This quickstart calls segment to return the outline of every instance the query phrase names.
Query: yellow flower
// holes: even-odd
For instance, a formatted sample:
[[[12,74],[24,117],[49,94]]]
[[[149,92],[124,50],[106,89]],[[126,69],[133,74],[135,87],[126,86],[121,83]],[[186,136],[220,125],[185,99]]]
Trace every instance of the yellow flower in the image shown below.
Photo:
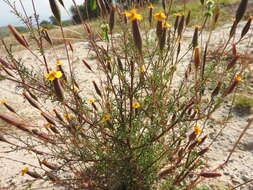
[[[7,102],[7,100],[0,100],[0,104],[6,104]]]
[[[75,86],[73,87],[72,88],[73,92],[75,92],[75,93],[80,89],[76,86]]]
[[[125,14],[127,18],[128,16],[131,21],[138,20],[142,20],[142,15],[138,14],[137,13],[137,9],[133,9],[131,10],[129,11],[131,12],[128,12],[126,10]]]
[[[42,33],[44,31],[48,31],[48,29],[43,27],[39,27],[39,29]]]
[[[111,116],[110,114],[105,114],[102,119],[103,121],[107,121],[110,120]]]
[[[142,73],[146,71],[145,66],[143,64],[140,68],[140,72],[142,72]]]
[[[171,26],[168,22],[164,22],[163,24],[163,28],[170,28]]]
[[[49,128],[55,126],[51,123],[48,123],[44,125],[45,128]]]
[[[59,61],[58,61],[54,64],[57,66],[63,65],[63,63]]]
[[[70,119],[74,117],[72,116],[74,115],[68,113],[64,114],[64,116],[66,119]]]
[[[147,7],[150,9],[154,9],[155,7],[151,4]]]
[[[154,15],[154,16],[156,20],[161,21],[165,20],[167,17],[164,13],[165,12],[159,12]]]
[[[81,126],[76,126],[75,128],[78,130],[80,130]]]
[[[50,73],[45,75],[46,78],[51,81],[55,80],[57,78],[61,78],[62,76],[62,72],[60,71],[51,71]]]
[[[200,29],[202,27],[199,25],[195,25],[191,27],[195,29],[196,28]]]
[[[174,17],[179,17],[183,15],[180,13],[176,13],[172,15],[176,16]]]
[[[242,80],[242,79],[238,74],[235,79],[236,82],[241,82]]]
[[[200,126],[194,126],[194,129],[195,135],[199,135],[200,134],[202,130]]]
[[[89,103],[91,104],[96,102],[96,100],[94,99],[89,99],[88,102]]]
[[[140,103],[136,102],[135,101],[132,105],[132,107],[136,109],[141,107]]]
[[[200,143],[202,142],[202,138],[197,138],[197,142]]]
[[[28,172],[28,168],[23,168],[21,171],[21,175],[23,176]]]

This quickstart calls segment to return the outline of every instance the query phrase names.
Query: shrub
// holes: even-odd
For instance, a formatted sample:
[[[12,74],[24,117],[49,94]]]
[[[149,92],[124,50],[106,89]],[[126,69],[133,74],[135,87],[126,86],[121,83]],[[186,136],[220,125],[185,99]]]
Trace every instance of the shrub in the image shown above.
[[[41,114],[41,119],[46,123],[44,128],[34,128],[31,123],[24,123],[21,118],[17,118],[8,114],[0,113],[0,119],[27,133],[31,137],[27,142],[16,137],[23,145],[15,145],[21,149],[29,150],[37,155],[40,166],[35,168],[24,168],[22,173],[37,179],[47,180],[65,186],[69,189],[113,189],[117,190],[126,189],[130,190],[157,189],[193,189],[204,178],[212,178],[221,176],[218,172],[206,170],[204,157],[210,148],[205,142],[208,137],[206,130],[211,114],[216,111],[228,97],[236,91],[242,79],[245,68],[233,62],[228,62],[222,58],[230,47],[230,41],[234,36],[236,27],[245,11],[245,1],[242,2],[226,44],[216,52],[219,57],[215,60],[208,60],[210,38],[205,44],[201,37],[205,24],[209,23],[209,28],[214,28],[219,16],[219,12],[212,13],[214,5],[212,1],[206,1],[202,8],[208,12],[203,17],[202,27],[195,26],[192,41],[187,44],[183,38],[185,30],[190,26],[190,17],[183,14],[167,15],[162,11],[154,13],[153,6],[140,11],[149,13],[148,18],[144,18],[134,9],[123,14],[117,14],[120,10],[112,6],[108,18],[101,18],[101,31],[93,30],[87,22],[82,23],[88,35],[89,50],[97,60],[92,65],[86,57],[82,61],[84,68],[93,74],[94,80],[89,82],[92,88],[89,93],[83,91],[84,87],[81,81],[79,70],[75,70],[75,59],[71,58],[70,51],[75,51],[74,47],[65,40],[67,63],[63,64],[59,59],[52,59],[48,60],[41,41],[37,38],[46,40],[53,46],[47,30],[41,30],[31,33],[31,38],[35,40],[43,60],[35,52],[36,47],[29,47],[29,43],[17,32],[13,26],[9,26],[10,30],[20,44],[34,55],[38,62],[42,64],[38,71],[24,64],[13,55],[7,48],[8,58],[3,65],[6,74],[11,81],[16,81],[30,107]],[[54,0],[50,0],[53,13],[60,23],[59,11]],[[118,35],[114,34],[115,19],[121,29]],[[10,143],[9,136],[1,137],[0,140],[6,143]],[[233,46],[234,58],[239,59],[235,46]],[[205,70],[209,62],[213,64],[211,70]],[[173,27],[167,21],[167,17],[174,21]],[[53,70],[48,64],[56,61]],[[183,58],[187,58],[189,62],[182,62]],[[207,90],[214,86],[212,92]],[[218,74],[213,78],[213,72]],[[191,56],[187,57],[189,51]],[[204,43],[204,48],[200,45]]]
[[[82,17],[84,20],[88,19],[92,19],[98,17],[99,15],[99,9],[97,7],[93,8],[89,5],[89,1],[86,2],[88,2],[86,6],[82,5],[78,5],[78,8]],[[72,18],[73,22],[79,24],[81,23],[81,19],[77,10],[76,7],[72,6],[70,9],[71,15],[72,13]]]
[[[15,28],[17,29],[17,31],[21,33],[25,33],[28,32],[28,28],[27,27],[19,26]]]
[[[237,114],[242,116],[245,115],[249,115],[252,111],[253,103],[253,99],[251,97],[243,95],[238,95],[237,97],[236,95],[235,101],[234,110]]]
[[[54,16],[50,16],[49,19],[51,24],[54,25],[59,25],[57,22],[55,17]]]
[[[42,20],[44,21],[40,22],[40,26],[47,29],[51,29],[54,28],[54,25],[49,22],[50,21]]]

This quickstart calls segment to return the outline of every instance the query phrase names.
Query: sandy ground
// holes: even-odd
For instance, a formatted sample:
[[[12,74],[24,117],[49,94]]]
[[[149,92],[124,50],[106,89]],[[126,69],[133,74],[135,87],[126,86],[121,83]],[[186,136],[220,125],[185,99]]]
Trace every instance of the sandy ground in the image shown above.
[[[217,180],[210,180],[206,183],[213,189],[218,189],[217,185],[220,186],[220,190],[222,190],[223,185],[230,185],[235,186],[245,182],[253,178],[253,125],[250,128],[232,157],[227,167],[219,171],[224,175]],[[21,185],[32,179],[26,176],[22,177],[20,174],[21,169],[27,166],[21,163],[16,163],[13,161],[4,158],[10,158],[14,160],[23,161],[27,162],[33,165],[38,165],[38,164],[34,156],[21,151],[15,152],[8,152],[11,148],[7,145],[0,142],[0,190],[5,189],[4,187],[10,186],[10,189],[24,189],[25,187]],[[208,166],[212,169],[223,163],[228,154],[243,128],[247,123],[248,118],[252,117],[252,115],[241,117],[234,115],[233,119],[228,123],[220,138],[213,144],[213,148],[208,155]],[[19,108],[19,115],[23,115],[27,119],[35,125],[40,125],[42,124],[39,118],[39,114],[26,103],[25,103],[23,98],[16,93],[14,84],[13,84],[5,80],[0,82],[0,99],[8,99],[11,105]],[[80,42],[73,45],[75,50],[71,56],[75,61],[75,66],[79,82],[81,83],[81,88],[85,91],[91,88],[91,80],[97,79],[91,72],[87,71],[81,62],[82,58],[88,58],[87,43]],[[213,33],[212,42],[213,44],[224,43],[230,28],[229,24],[219,28]],[[60,55],[61,61],[66,62],[66,57],[62,57],[65,55],[63,47],[58,47],[55,52],[49,51],[46,53],[48,58],[54,63],[58,55]],[[34,65],[35,61],[27,51],[21,51],[16,53],[16,56],[22,57],[23,61],[28,64]],[[53,189],[60,190],[60,187],[53,187],[52,184],[37,182],[32,187],[32,189],[46,189],[51,190]],[[228,103],[224,108],[215,113],[215,117],[219,118],[223,117],[224,118],[230,107]],[[184,74],[185,64],[182,64],[177,70],[177,77],[179,78]],[[251,54],[253,51],[253,42],[247,41],[237,48],[243,50],[249,43],[251,48]],[[219,128],[215,126],[211,130],[209,142],[213,139]],[[249,184],[237,189],[247,190],[253,190],[253,184]],[[192,37],[192,31],[186,31],[184,36],[190,41]],[[189,62],[189,54],[183,59],[185,63]],[[89,60],[89,63],[93,66],[94,60]],[[241,23],[239,32],[245,23]],[[204,33],[204,39],[208,34]],[[28,137],[23,135],[24,139]]]

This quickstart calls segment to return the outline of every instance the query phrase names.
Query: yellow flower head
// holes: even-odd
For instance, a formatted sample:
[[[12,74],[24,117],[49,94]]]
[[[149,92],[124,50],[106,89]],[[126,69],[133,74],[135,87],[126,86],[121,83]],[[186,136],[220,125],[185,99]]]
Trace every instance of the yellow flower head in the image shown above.
[[[176,13],[174,14],[173,15],[173,16],[178,17],[182,16],[182,14],[180,13]]]
[[[202,129],[200,126],[194,126],[194,129],[195,135],[199,135],[201,133]]]
[[[105,114],[102,119],[103,121],[107,121],[110,120],[111,116],[110,114]]]
[[[143,64],[140,68],[140,72],[142,72],[142,73],[146,71],[145,66]]]
[[[138,20],[142,20],[142,15],[138,14],[137,13],[137,9],[133,9],[131,10],[129,11],[131,12],[128,12],[126,10],[125,14],[127,18],[128,16],[131,21]]]
[[[74,115],[68,113],[64,114],[64,116],[66,119],[70,119],[74,117],[72,116]]]
[[[155,7],[151,4],[147,7],[150,9],[154,9]]]
[[[163,24],[163,28],[170,28],[171,26],[168,22],[164,22]]]
[[[43,27],[39,27],[39,31],[43,32],[44,30],[45,32],[48,31],[48,29]]]
[[[203,139],[201,138],[197,138],[197,142],[200,143],[201,143]]]
[[[63,65],[63,63],[59,61],[58,61],[54,64],[57,66]]]
[[[44,125],[45,128],[49,128],[55,126],[51,123],[48,123]]]
[[[235,79],[236,82],[241,82],[242,80],[242,79],[238,74]]]
[[[73,86],[75,87],[72,87],[73,92],[76,92],[74,93],[78,92],[79,88],[77,86]]]
[[[21,175],[23,176],[28,172],[28,168],[23,168],[21,171]]]
[[[132,107],[136,109],[141,107],[140,103],[136,102],[135,101],[132,105]]]
[[[159,12],[154,15],[154,16],[156,20],[161,21],[165,20],[167,17],[164,13],[165,12]]]
[[[88,102],[90,104],[95,103],[97,101],[94,99],[89,99]]]
[[[61,71],[51,71],[50,73],[45,75],[46,78],[51,81],[55,80],[57,77],[57,79],[62,77],[62,75],[63,75]]]
[[[0,104],[6,104],[7,102],[7,100],[0,100]]]
[[[202,27],[199,25],[195,25],[191,27],[195,29],[196,28],[200,29]]]
[[[79,125],[74,127],[78,130],[82,129],[81,128],[81,126],[80,127]]]

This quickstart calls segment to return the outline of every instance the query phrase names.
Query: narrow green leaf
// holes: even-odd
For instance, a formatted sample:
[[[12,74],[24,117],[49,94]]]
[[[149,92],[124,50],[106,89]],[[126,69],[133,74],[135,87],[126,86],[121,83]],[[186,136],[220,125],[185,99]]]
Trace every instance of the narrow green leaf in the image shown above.
[[[96,10],[97,6],[97,4],[96,0],[91,0],[90,2],[90,6],[91,10]]]

